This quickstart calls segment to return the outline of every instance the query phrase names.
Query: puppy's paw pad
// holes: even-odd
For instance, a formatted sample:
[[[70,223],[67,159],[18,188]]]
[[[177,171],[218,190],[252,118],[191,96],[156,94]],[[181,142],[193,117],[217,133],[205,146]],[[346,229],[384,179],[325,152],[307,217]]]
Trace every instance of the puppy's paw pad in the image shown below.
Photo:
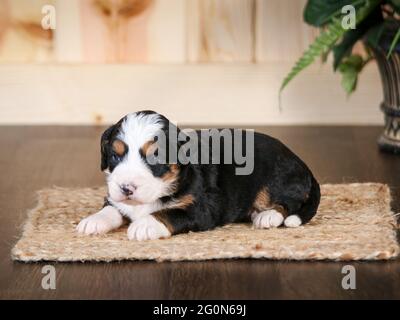
[[[162,238],[166,238],[171,236],[170,232],[164,224],[160,222],[155,218],[151,215],[148,215],[137,220],[131,223],[129,227],[127,232],[129,240],[136,240],[140,241],[147,240],[152,240]]]
[[[262,229],[265,228],[279,227],[283,222],[284,220],[283,215],[279,212],[275,210],[271,209],[273,210],[268,210],[261,212],[254,216],[253,223],[254,227]]]
[[[284,221],[284,225],[287,227],[292,227],[290,228],[298,227],[303,223],[298,215],[289,215]]]

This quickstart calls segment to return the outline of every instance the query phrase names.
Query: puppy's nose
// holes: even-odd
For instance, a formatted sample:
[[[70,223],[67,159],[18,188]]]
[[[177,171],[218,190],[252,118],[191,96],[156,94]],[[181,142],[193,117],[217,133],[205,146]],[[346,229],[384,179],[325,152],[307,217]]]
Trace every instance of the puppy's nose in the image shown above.
[[[120,187],[123,194],[124,192],[124,195],[128,196],[132,195],[134,191],[136,188],[135,186],[131,185],[123,185],[121,186]]]

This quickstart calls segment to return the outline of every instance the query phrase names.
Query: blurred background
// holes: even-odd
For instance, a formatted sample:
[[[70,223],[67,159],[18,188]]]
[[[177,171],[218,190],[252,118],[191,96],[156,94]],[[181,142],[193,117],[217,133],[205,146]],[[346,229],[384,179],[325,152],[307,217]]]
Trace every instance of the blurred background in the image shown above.
[[[304,0],[0,0],[0,124],[106,124],[116,121],[127,113],[143,109],[153,109],[184,125],[240,125],[247,126],[277,124],[383,124],[383,117],[379,109],[382,92],[377,66],[374,61],[364,70],[355,93],[348,98],[340,85],[340,76],[333,72],[331,64],[316,63],[294,80],[283,94],[279,109],[279,88],[284,77],[296,60],[318,34],[318,30],[307,26],[303,21]],[[44,5],[54,5],[56,18],[55,29],[43,29],[41,23],[45,15],[42,11]]]

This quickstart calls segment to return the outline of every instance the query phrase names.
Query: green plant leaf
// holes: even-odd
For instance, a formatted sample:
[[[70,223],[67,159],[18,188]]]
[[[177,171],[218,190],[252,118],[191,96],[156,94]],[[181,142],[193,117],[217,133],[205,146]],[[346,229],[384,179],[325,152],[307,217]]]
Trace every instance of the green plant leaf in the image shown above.
[[[339,66],[338,70],[341,72],[346,72],[350,69],[361,70],[364,63],[363,57],[357,54],[356,55],[352,55],[345,59]]]
[[[343,61],[338,67],[339,72],[342,74],[342,80],[341,82],[342,86],[348,95],[352,93],[356,88],[359,74],[363,68],[365,64],[363,58],[359,55],[352,55],[343,60]]]
[[[400,13],[400,0],[389,0],[388,2],[390,3],[397,13]]]
[[[331,22],[333,17],[338,17],[341,13],[342,8],[346,5],[350,5],[357,6],[369,0],[309,0],[306,5],[303,13],[304,21],[313,26],[320,27],[325,25]]]
[[[400,29],[399,29],[396,34],[391,44],[389,51],[387,55],[387,57],[388,59],[391,55],[394,49],[399,42],[400,38]]]
[[[386,47],[391,40],[395,41],[389,38],[392,36],[394,40],[396,35],[396,34],[400,28],[400,22],[395,19],[391,18],[386,18],[383,22],[371,28],[367,33],[365,38],[368,45],[373,48],[377,48],[382,45]]]
[[[343,75],[341,83],[342,87],[349,96],[352,92],[354,92],[357,86],[358,78],[358,73],[354,71],[350,72],[348,72],[341,74]]]
[[[360,27],[353,30],[349,30],[349,31],[345,33],[341,42],[337,45],[333,47],[334,61],[334,65],[333,63],[334,70],[336,70],[343,59],[347,55],[351,54],[352,49],[356,42],[365,34],[366,30],[366,29]]]
[[[382,13],[379,7],[376,7],[363,21],[356,26],[356,29],[351,29],[346,32],[342,39],[340,43],[333,47],[334,61],[334,70],[336,70],[338,66],[341,62],[344,57],[350,55],[353,47],[357,41],[361,39],[374,25],[379,25],[383,22],[383,18]]]
[[[366,36],[366,40],[367,44],[373,48],[377,48],[379,44],[379,42],[385,29],[385,22],[382,23],[377,25],[373,27],[367,32]]]
[[[303,54],[283,81],[280,88],[280,95],[289,82],[294,78],[303,70],[315,61],[316,57],[330,50],[335,43],[348,31],[341,26],[341,20],[333,18],[331,22],[327,25],[325,30],[320,34]],[[364,20],[381,1],[382,0],[365,0],[364,5],[357,10],[357,24]]]
[[[297,62],[290,72],[283,81],[280,90],[281,93],[289,82],[300,72],[312,63],[313,63],[316,57],[321,56],[324,52],[328,51],[331,47],[343,34],[345,32],[341,25],[341,20],[336,20],[330,24],[325,31],[321,33],[304,53],[303,55]]]

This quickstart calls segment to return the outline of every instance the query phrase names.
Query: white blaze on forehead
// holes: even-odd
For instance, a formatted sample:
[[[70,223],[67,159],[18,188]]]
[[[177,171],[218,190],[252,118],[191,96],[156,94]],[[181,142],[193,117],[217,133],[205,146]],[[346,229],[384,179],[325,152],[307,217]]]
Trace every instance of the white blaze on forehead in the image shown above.
[[[162,196],[166,195],[169,191],[169,185],[165,183],[161,178],[154,177],[150,169],[140,155],[140,150],[146,142],[151,140],[160,133],[163,127],[162,118],[157,114],[132,113],[128,115],[121,125],[120,133],[117,138],[125,142],[128,147],[128,151],[122,160],[107,177],[108,187],[110,196],[114,201],[118,201],[123,196],[119,186],[126,184],[133,184],[136,188],[134,194],[135,200],[144,203],[148,203],[153,202]]]
[[[133,113],[128,115],[121,125],[121,131],[118,137],[125,142],[131,150],[138,150],[147,142],[155,137],[163,127],[162,120],[158,114],[141,114]]]

